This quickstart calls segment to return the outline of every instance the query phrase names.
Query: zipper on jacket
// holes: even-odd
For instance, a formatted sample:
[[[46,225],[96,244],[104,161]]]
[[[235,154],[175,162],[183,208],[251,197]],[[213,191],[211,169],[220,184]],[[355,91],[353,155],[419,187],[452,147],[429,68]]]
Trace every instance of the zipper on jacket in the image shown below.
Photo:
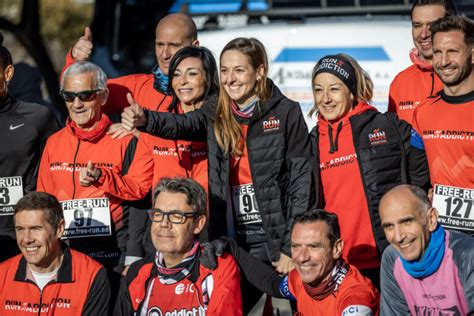
[[[248,122],[247,135],[245,141],[247,148],[248,159],[252,182],[257,202],[259,208],[259,212],[262,219],[262,226],[265,231],[266,239],[265,243],[267,252],[267,255],[271,261],[276,261],[276,256],[273,249],[272,239],[269,234],[269,230],[263,218],[263,210],[259,202],[259,194],[257,194],[257,188],[254,176],[253,166],[252,165],[251,152],[249,149],[249,141],[250,143],[249,137],[251,129],[255,120],[250,118]],[[280,248],[280,250],[280,256],[282,253]]]
[[[78,139],[78,142],[75,154],[74,153],[73,164],[72,178],[73,186],[73,190],[72,199],[76,198],[75,197],[76,188],[75,177],[76,161],[78,153],[80,146],[80,139]]]
[[[38,316],[42,315],[41,314],[42,298],[42,294],[45,289],[49,284],[56,283],[56,281],[54,280],[50,280],[49,282],[44,285],[43,290],[40,290],[40,296],[39,307]],[[49,308],[52,306],[48,306],[48,311],[49,313]],[[37,283],[31,282],[33,283],[39,288],[36,284]]]

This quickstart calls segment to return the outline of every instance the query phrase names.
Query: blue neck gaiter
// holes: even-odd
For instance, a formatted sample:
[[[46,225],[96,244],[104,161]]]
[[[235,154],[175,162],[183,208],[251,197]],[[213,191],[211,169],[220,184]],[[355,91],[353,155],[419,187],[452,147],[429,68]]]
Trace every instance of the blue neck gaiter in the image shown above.
[[[168,75],[163,74],[158,65],[155,65],[152,70],[152,72],[154,76],[154,87],[157,91],[165,93],[167,95],[169,95],[168,86],[169,82],[169,78]]]
[[[431,275],[438,270],[441,264],[445,251],[445,231],[439,223],[435,230],[431,234],[431,238],[428,246],[425,252],[420,260],[416,261],[406,261],[400,256],[403,266],[406,272],[411,276],[418,279],[421,278],[425,278]]]

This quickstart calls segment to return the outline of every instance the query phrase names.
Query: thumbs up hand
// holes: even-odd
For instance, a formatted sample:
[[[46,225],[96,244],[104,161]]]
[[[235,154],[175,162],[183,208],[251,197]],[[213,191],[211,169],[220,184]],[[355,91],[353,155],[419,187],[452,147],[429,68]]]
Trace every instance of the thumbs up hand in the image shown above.
[[[72,52],[72,57],[73,57],[75,61],[82,61],[87,60],[90,56],[92,52],[93,47],[92,40],[92,33],[89,27],[85,27],[84,35],[79,38],[79,39],[73,47]]]
[[[147,123],[147,119],[143,110],[134,100],[130,93],[127,94],[127,99],[130,105],[129,107],[125,108],[121,115],[122,119],[121,121],[123,126],[128,130],[132,130],[133,128],[138,127],[145,126]]]
[[[93,166],[91,160],[89,160],[87,165],[86,167],[81,169],[79,175],[79,181],[81,186],[88,187],[95,182],[98,181],[102,173],[100,168],[95,168],[97,167]]]

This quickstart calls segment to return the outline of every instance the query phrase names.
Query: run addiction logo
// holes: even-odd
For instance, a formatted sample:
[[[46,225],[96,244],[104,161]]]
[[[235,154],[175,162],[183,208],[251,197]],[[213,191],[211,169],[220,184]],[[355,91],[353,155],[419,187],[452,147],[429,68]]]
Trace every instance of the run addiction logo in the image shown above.
[[[149,316],[205,316],[206,314],[205,310],[202,308],[198,308],[196,307],[189,310],[184,308],[182,309],[175,309],[171,311],[166,312],[162,312],[160,308],[158,307],[152,307],[147,313],[146,315]]]
[[[369,139],[370,143],[371,146],[385,144],[387,143],[387,139],[385,131],[381,130],[377,128],[373,132],[368,134]]]
[[[474,139],[474,131],[470,131],[448,130],[424,130],[423,133],[422,138],[426,140],[433,139],[452,140],[457,141],[459,140],[464,141],[473,141]]]
[[[280,120],[273,116],[271,116],[267,118],[269,119],[263,121],[263,132],[267,132],[280,130],[279,129],[280,125]]]
[[[420,103],[420,101],[400,101],[399,104],[399,109],[402,110],[411,110],[417,108]]]

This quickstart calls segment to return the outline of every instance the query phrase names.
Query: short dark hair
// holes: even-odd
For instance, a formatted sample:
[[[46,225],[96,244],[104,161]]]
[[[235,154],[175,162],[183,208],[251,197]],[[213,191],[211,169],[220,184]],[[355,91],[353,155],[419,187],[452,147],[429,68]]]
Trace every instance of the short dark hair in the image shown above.
[[[203,100],[209,96],[218,92],[219,84],[216,61],[211,51],[204,47],[200,47],[186,46],[177,51],[170,62],[169,75],[169,82],[172,82],[175,70],[182,61],[187,58],[193,57],[201,60],[206,79],[206,86],[204,94],[202,97]],[[170,106],[170,110],[176,108],[179,101],[174,90],[172,88],[171,84],[168,87],[170,93],[173,97],[173,101]]]
[[[3,33],[0,32],[0,66],[3,70],[8,66],[13,64],[12,59],[12,57],[10,51],[4,46],[3,45],[3,39],[4,41]]]
[[[446,16],[439,19],[432,23],[430,27],[431,35],[433,41],[433,39],[435,34],[439,32],[460,31],[464,33],[464,40],[467,45],[474,44],[474,24],[473,20],[463,16]]]
[[[340,227],[338,221],[338,216],[334,213],[332,213],[322,209],[312,209],[296,216],[293,221],[292,232],[296,224],[310,223],[314,222],[321,221],[326,223],[328,227],[328,236],[327,236],[331,243],[331,247],[341,238]]]
[[[457,10],[455,5],[453,1],[451,0],[414,0],[413,3],[410,13],[410,17],[413,18],[413,12],[416,7],[421,6],[434,6],[436,5],[443,6],[445,10],[445,16],[448,15],[455,15],[457,14]]]
[[[153,193],[153,201],[155,202],[158,196],[161,192],[178,193],[182,193],[186,195],[187,200],[187,204],[191,206],[194,212],[198,215],[206,215],[206,193],[203,187],[198,183],[192,179],[188,178],[174,177],[176,178],[162,178],[159,183],[155,187]]]
[[[54,230],[58,230],[60,222],[64,219],[63,212],[62,208],[60,203],[55,196],[45,192],[30,192],[22,197],[17,203],[14,210],[14,215],[22,211],[35,211],[39,210],[44,212],[46,221],[51,225]]]

